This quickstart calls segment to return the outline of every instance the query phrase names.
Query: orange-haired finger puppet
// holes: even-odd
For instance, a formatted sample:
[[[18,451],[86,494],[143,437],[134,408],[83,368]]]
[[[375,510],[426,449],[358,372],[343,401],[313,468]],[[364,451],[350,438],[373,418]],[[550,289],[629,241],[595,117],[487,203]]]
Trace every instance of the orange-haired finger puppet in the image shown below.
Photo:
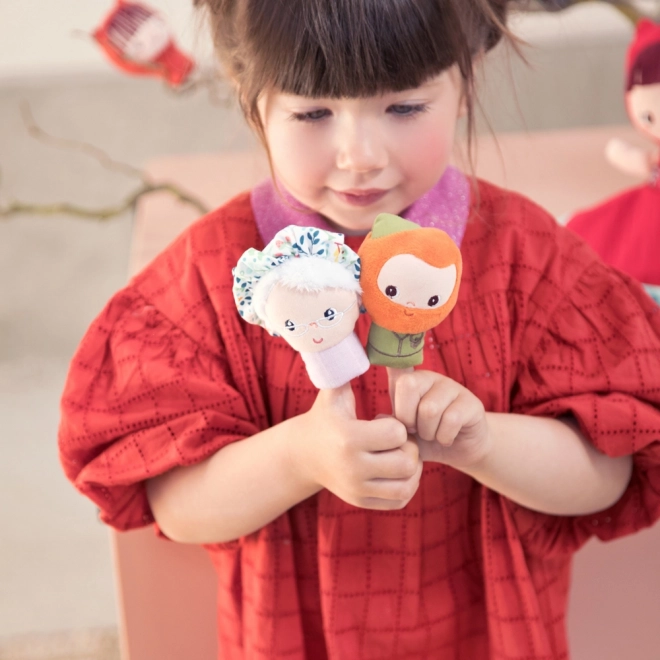
[[[459,248],[443,230],[423,227],[392,214],[380,214],[358,252],[362,266],[360,281],[363,292],[362,301],[372,320],[368,341],[367,352],[370,364],[402,369],[422,364],[425,332],[442,322],[452,310],[457,300],[462,270],[462,260]]]
[[[178,49],[172,37],[169,27],[159,15],[147,6],[137,3],[118,0],[117,4],[92,35],[108,57],[118,68],[132,75],[144,75],[160,77],[166,80],[171,86],[178,86],[186,81],[194,69],[194,62]]]

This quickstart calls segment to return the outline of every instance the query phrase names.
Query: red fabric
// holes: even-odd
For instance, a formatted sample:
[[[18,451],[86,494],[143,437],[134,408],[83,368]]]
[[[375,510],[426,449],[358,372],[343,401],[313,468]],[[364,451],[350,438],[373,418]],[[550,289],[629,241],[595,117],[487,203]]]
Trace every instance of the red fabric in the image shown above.
[[[660,25],[648,19],[642,19],[637,24],[634,37],[628,48],[626,55],[626,69],[627,85],[629,88],[632,84],[630,78],[632,73],[632,69],[637,59],[642,53],[646,49],[660,41]]]
[[[591,208],[576,214],[570,221],[567,226],[587,241],[605,262],[647,284],[660,285],[660,189],[655,185],[645,184],[619,194]]]
[[[315,660],[365,658],[555,659],[567,657],[564,621],[571,554],[594,534],[605,540],[637,531],[660,517],[660,311],[633,281],[602,264],[584,243],[527,200],[481,182],[479,212],[469,223],[462,247],[464,274],[458,304],[446,321],[427,335],[424,367],[449,375],[478,395],[488,410],[555,416],[571,412],[592,442],[609,455],[635,454],[635,473],[623,498],[608,511],[586,517],[556,517],[527,511],[450,467],[427,463],[417,494],[403,511],[379,512],[354,508],[325,491],[298,505],[261,530],[236,542],[208,547],[218,574],[220,657],[224,660],[283,658]],[[114,298],[90,328],[73,361],[63,397],[60,437],[61,461],[70,480],[100,507],[102,520],[123,530],[152,522],[143,481],[175,466],[197,462],[232,442],[308,409],[316,396],[299,355],[281,340],[239,320],[231,295],[231,269],[246,248],[263,246],[254,226],[248,195],[242,195],[194,225]],[[353,383],[361,418],[389,411],[386,375],[383,368],[373,368]],[[362,316],[357,330],[364,343],[369,320]],[[347,239],[355,250],[360,239]]]

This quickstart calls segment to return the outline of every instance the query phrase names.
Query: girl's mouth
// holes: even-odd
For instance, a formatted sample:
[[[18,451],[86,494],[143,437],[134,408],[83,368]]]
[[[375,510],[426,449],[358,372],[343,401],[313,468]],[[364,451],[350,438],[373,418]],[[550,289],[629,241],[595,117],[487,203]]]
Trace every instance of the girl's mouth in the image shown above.
[[[387,194],[388,190],[378,189],[367,189],[363,190],[357,189],[350,189],[352,190],[340,191],[334,191],[340,200],[352,206],[357,206],[364,207],[369,206],[379,201]]]
[[[319,344],[323,342],[324,340],[323,338],[317,339],[312,338],[312,339],[315,344]]]

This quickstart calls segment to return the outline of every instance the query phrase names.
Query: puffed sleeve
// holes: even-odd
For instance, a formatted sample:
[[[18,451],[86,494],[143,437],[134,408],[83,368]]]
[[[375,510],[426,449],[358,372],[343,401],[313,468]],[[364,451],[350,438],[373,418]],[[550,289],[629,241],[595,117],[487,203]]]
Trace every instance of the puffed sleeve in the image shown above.
[[[660,310],[634,281],[600,262],[585,246],[587,259],[579,274],[552,306],[531,303],[520,345],[516,380],[513,387],[512,412],[553,417],[573,415],[581,430],[597,449],[611,457],[633,455],[634,469],[629,486],[619,501],[609,509],[596,514],[576,517],[559,517],[541,514],[510,504],[514,519],[529,552],[546,555],[573,552],[594,534],[604,541],[628,534],[650,525],[660,517]],[[546,279],[538,288],[551,286]]]
[[[146,480],[178,466],[189,465],[203,460],[229,443],[258,432],[250,404],[234,384],[226,353],[220,344],[212,350],[196,341],[145,300],[137,290],[129,287],[115,296],[89,329],[72,362],[62,400],[59,439],[60,458],[66,474],[78,489],[97,504],[103,521],[122,531],[154,522],[143,486]]]

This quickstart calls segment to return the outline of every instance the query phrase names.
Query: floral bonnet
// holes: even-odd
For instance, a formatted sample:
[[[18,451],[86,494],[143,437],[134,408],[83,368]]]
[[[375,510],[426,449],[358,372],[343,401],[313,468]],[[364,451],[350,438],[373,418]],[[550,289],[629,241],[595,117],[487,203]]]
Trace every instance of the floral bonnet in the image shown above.
[[[343,234],[330,232],[319,228],[290,225],[278,232],[262,251],[252,248],[243,253],[233,271],[234,280],[233,293],[237,308],[241,317],[247,322],[266,327],[264,320],[256,309],[254,291],[263,278],[272,274],[274,270],[293,259],[321,259],[329,264],[336,264],[344,268],[354,279],[359,289],[360,270],[360,258],[351,248],[345,245]],[[329,281],[328,286],[334,286]]]

